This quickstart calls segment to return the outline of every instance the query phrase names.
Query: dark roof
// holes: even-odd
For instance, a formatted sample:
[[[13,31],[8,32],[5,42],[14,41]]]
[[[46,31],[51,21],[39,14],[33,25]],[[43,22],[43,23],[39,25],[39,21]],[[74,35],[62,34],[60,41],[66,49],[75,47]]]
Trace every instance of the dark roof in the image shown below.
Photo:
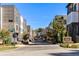
[[[66,7],[66,8],[70,5],[73,3],[68,3]]]

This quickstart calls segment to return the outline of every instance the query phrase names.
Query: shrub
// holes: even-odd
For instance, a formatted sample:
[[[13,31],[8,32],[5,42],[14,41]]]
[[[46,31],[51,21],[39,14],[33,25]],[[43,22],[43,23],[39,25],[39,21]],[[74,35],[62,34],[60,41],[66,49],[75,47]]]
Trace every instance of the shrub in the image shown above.
[[[23,34],[23,40],[27,40],[29,38],[29,34],[25,34],[24,36]]]
[[[24,34],[23,36],[23,40],[21,42],[24,44],[28,44],[29,34]]]
[[[11,44],[11,39],[12,38],[9,37],[5,38],[5,44]]]
[[[9,41],[12,40],[7,37],[10,37],[10,32],[6,30],[0,30],[0,39],[4,40],[3,41],[3,43],[4,45],[7,40]]]
[[[60,46],[65,48],[69,48],[69,44],[65,43],[66,44],[61,43]]]
[[[79,44],[71,43],[73,44],[63,43],[59,45],[62,47],[67,48],[79,48]]]

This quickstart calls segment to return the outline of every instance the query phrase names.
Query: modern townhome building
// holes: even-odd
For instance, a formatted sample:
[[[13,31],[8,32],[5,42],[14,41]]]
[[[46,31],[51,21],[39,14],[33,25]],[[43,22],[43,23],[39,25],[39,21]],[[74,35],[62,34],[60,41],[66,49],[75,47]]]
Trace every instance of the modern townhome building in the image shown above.
[[[20,27],[19,29],[20,25],[20,15],[17,9],[14,5],[1,5],[0,8],[0,29],[5,29],[11,32],[15,32],[19,33],[20,31]]]
[[[75,42],[79,42],[79,3],[70,3],[66,6],[67,10],[67,28],[69,35],[73,38],[71,39]]]
[[[24,33],[28,34],[27,33],[27,23],[25,18],[24,20],[24,24],[23,22],[24,31],[23,29]]]
[[[30,25],[27,25],[27,34],[31,35],[30,36],[30,38],[33,38],[33,31]]]
[[[21,15],[20,17],[20,31],[21,37],[25,32],[27,35],[27,25],[25,20]]]
[[[15,32],[19,34],[19,38],[20,37],[23,36],[20,34],[23,34],[24,31],[26,34],[27,30],[27,26],[26,22],[22,16],[20,16],[20,15],[17,8],[13,5],[0,5],[0,30],[6,29],[7,30],[11,33],[11,37],[14,32]],[[20,36],[20,35],[21,35],[21,36]]]

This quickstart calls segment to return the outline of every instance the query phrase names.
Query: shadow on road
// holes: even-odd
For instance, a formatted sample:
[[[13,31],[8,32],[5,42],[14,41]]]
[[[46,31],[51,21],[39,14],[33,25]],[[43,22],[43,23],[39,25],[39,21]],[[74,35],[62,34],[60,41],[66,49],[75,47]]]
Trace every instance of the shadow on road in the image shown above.
[[[60,56],[79,56],[79,50],[69,50],[72,52],[68,52],[56,53],[49,53],[49,55]]]

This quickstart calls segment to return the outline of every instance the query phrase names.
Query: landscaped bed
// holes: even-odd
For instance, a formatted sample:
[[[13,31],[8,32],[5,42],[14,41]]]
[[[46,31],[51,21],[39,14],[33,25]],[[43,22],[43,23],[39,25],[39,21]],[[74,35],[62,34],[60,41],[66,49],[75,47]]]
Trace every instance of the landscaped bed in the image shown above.
[[[79,48],[79,43],[61,43],[60,46],[66,48]]]

